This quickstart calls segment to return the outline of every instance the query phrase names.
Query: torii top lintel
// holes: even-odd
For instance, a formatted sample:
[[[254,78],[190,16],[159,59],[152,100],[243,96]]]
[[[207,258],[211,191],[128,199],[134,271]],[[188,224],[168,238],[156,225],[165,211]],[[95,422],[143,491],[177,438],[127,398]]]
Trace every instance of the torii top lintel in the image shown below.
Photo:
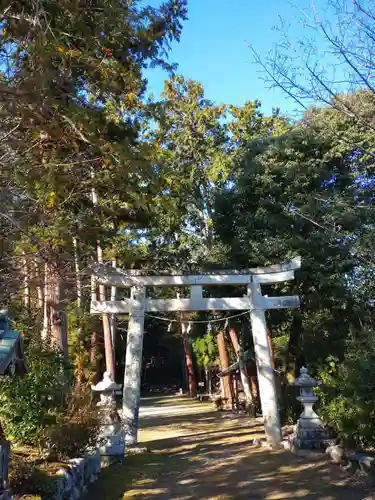
[[[168,271],[161,271],[156,275],[152,275],[146,270],[125,270],[97,263],[92,266],[92,271],[97,281],[103,284],[119,287],[129,287],[137,285],[146,286],[188,286],[199,285],[203,286],[208,285],[235,285],[255,283],[263,284],[280,282],[293,279],[294,277],[294,271],[301,267],[301,257],[295,257],[290,262],[285,263],[243,270],[239,271],[233,270],[217,270],[209,272],[197,274],[187,274],[175,273]]]

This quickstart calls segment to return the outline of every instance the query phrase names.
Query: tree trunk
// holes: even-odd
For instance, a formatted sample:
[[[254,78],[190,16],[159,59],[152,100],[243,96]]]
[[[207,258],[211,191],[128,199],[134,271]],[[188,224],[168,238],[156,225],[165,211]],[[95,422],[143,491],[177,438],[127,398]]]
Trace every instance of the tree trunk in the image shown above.
[[[206,367],[205,370],[206,383],[207,391],[208,395],[212,396],[212,384],[211,371],[209,367]]]
[[[59,347],[63,353],[66,359],[68,356],[67,328],[65,316],[63,317],[65,312],[62,307],[63,302],[62,291],[62,282],[56,267],[51,264],[46,262],[45,266],[44,302],[44,313],[42,338],[50,341],[55,345]]]
[[[76,356],[75,377],[78,384],[82,384],[85,382],[84,367],[84,340],[82,337],[82,284],[80,266],[80,261],[77,237],[73,236],[74,259],[75,267],[76,289]]]
[[[46,261],[44,265],[43,288],[43,326],[41,336],[44,341],[50,336],[49,318],[48,309],[47,298],[49,294],[48,272],[49,270],[48,263]]]
[[[95,384],[99,382],[101,378],[102,374],[100,359],[100,355],[102,348],[102,342],[99,341],[99,336],[95,325],[94,331],[92,332],[90,348],[90,362],[92,367],[94,371],[93,383]],[[91,276],[91,301],[97,301],[97,285],[94,276]]]
[[[194,368],[190,345],[189,341],[188,328],[186,324],[182,322],[181,324],[183,344],[185,357],[186,366],[188,381],[189,395],[192,397],[196,397],[197,393],[197,386]]]
[[[43,284],[44,282],[42,269],[45,267],[38,262],[37,257],[33,256],[30,261],[31,288],[31,307],[33,307],[37,313],[37,317],[36,321],[39,327],[39,334],[38,336],[40,340],[40,333],[43,328],[43,314],[44,310],[43,295]]]
[[[77,332],[79,336],[81,332],[82,303],[82,285],[80,269],[80,263],[78,245],[78,241],[76,237],[73,237],[74,256],[76,284],[76,293],[77,315],[78,319],[77,326]]]
[[[41,271],[41,267],[43,267],[40,263],[36,257],[34,257],[31,262],[32,262],[32,278],[33,282],[36,292],[36,306],[39,310],[43,309],[43,278]]]
[[[297,363],[297,359],[300,341],[302,329],[302,314],[298,311],[293,311],[293,317],[287,351],[286,362],[286,377],[289,383],[293,382],[296,377]]]
[[[23,304],[25,308],[26,308],[29,312],[31,303],[30,302],[30,272],[28,260],[27,260],[25,252],[21,252],[23,253],[22,263],[23,285],[22,295],[23,297]]]
[[[106,367],[106,371],[109,372],[113,381],[115,380],[115,375],[114,354],[112,342],[112,338],[110,325],[109,314],[102,314],[102,320],[104,341],[105,357]],[[106,294],[105,285],[99,283],[99,301],[106,301]],[[100,245],[98,241],[97,248],[97,255],[99,263],[103,263],[102,250]]]
[[[102,314],[102,320],[104,340],[105,355],[106,367],[106,371],[110,374],[113,381],[115,380],[115,374],[114,355],[111,332],[110,323],[108,314]],[[106,292],[104,284],[99,284],[99,301],[106,301]],[[97,259],[98,263],[103,263],[103,254],[99,239],[97,242]],[[98,196],[95,187],[92,187],[91,196],[92,194],[92,202],[94,207],[98,205]],[[94,170],[91,174],[92,180],[95,177]]]
[[[229,332],[232,343],[234,349],[238,359],[241,381],[243,388],[244,392],[248,405],[253,405],[253,400],[247,372],[246,364],[244,360],[244,354],[239,342],[237,333],[234,328],[230,328]]]
[[[227,376],[221,377],[222,393],[222,399],[225,401],[223,406],[227,409],[231,409],[233,406],[233,390],[231,378],[233,378],[229,375]],[[221,368],[221,370],[226,370],[229,366],[229,359],[227,350],[225,345],[225,341],[224,332],[220,332],[216,337],[218,346]]]
[[[110,318],[110,327],[111,331],[112,345],[114,353],[115,353],[116,339],[116,315],[111,313]],[[115,301],[116,299],[116,287],[112,285],[111,290],[111,301]],[[115,259],[113,260],[112,261],[112,267],[116,269],[116,259]]]

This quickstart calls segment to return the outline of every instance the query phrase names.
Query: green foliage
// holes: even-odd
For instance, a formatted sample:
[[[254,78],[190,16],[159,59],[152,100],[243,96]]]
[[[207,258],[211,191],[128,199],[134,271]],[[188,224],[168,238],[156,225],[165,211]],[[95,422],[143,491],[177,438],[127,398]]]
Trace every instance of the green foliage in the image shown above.
[[[356,250],[357,241],[353,234],[360,234],[371,227],[373,215],[363,206],[354,206],[356,189],[364,196],[358,182],[358,174],[366,172],[367,165],[352,160],[356,146],[356,136],[351,130],[351,122],[339,121],[333,110],[318,110],[319,120],[313,119],[314,113],[307,113],[302,123],[296,124],[290,131],[279,136],[251,143],[245,148],[233,187],[218,195],[215,212],[215,229],[220,240],[228,248],[227,267],[244,268],[284,261],[295,255],[302,255],[302,267],[294,282],[274,286],[264,292],[273,294],[296,293],[300,296],[303,307],[301,311],[273,311],[269,313],[268,323],[273,336],[289,336],[284,350],[283,369],[288,370],[297,363],[324,363],[325,358],[332,353],[341,359],[345,349],[345,339],[360,328],[359,318],[366,316],[364,305],[355,296],[348,283],[362,262]],[[336,137],[330,130],[351,134],[351,144],[345,143],[338,150]]]
[[[44,428],[55,423],[59,410],[63,405],[70,382],[70,368],[63,360],[60,352],[43,343],[32,342],[27,348],[27,356],[29,371],[24,377],[0,377],[0,418],[7,437],[17,442],[34,445],[39,444]]]
[[[0,302],[8,305],[28,341],[41,335],[44,312],[39,294],[51,280],[54,290],[47,299],[69,326],[69,355],[76,358],[78,380],[90,379],[90,344],[93,330],[101,337],[99,322],[89,316],[90,282],[86,270],[100,243],[106,260],[115,258],[122,267],[197,271],[215,268],[246,268],[283,261],[300,254],[303,264],[294,281],[263,288],[269,295],[299,294],[302,304],[301,310],[272,310],[266,318],[275,344],[282,381],[294,377],[300,364],[309,363],[329,384],[350,385],[355,368],[365,377],[367,366],[354,361],[355,347],[346,340],[357,336],[365,323],[368,332],[374,329],[373,306],[368,299],[374,296],[374,262],[375,226],[371,178],[375,174],[373,131],[359,126],[358,117],[372,124],[375,108],[373,92],[364,91],[343,95],[329,107],[309,109],[298,123],[292,123],[277,110],[265,117],[258,101],[248,101],[241,107],[214,103],[207,99],[202,84],[175,75],[166,82],[161,102],[146,101],[147,82],[141,73],[145,67],[156,65],[171,69],[166,61],[170,42],[179,40],[186,13],[186,0],[168,0],[156,9],[135,1],[99,0],[96,4],[42,0],[36,2],[11,2],[4,12],[0,45],[0,83],[1,111],[0,234],[4,236],[0,250]],[[24,379],[0,380],[0,416],[7,434],[20,442],[41,443],[42,429],[51,449],[61,449],[57,428],[64,428],[67,455],[75,454],[94,438],[96,425],[89,402],[81,401],[81,412],[70,394],[70,372],[58,353],[32,341],[28,349],[30,372]],[[352,394],[367,398],[365,393],[352,387],[353,394],[344,391],[324,400],[326,417],[346,440],[355,422],[373,421]],[[146,327],[144,363],[149,374],[176,354],[168,369],[178,371],[179,344],[152,322]],[[215,339],[209,333],[191,342],[198,364],[206,368],[218,357]],[[371,426],[359,431],[364,442],[369,440]],[[354,111],[342,116],[338,104]],[[89,199],[92,190],[98,195],[98,204]],[[175,297],[175,290],[168,289],[166,295]],[[371,336],[362,334],[366,343]]]
[[[59,278],[59,312],[66,320],[65,307],[77,299],[74,278],[75,258],[72,237],[78,241],[81,271],[95,255],[97,241],[125,260],[131,260],[134,253],[125,248],[128,236],[121,237],[128,229],[134,234],[138,228],[148,226],[153,192],[157,190],[161,181],[155,174],[151,159],[153,147],[143,136],[143,129],[149,118],[150,106],[144,102],[146,82],[142,74],[144,67],[155,65],[170,69],[173,65],[167,64],[167,52],[172,41],[179,39],[186,12],[186,0],[166,0],[158,9],[133,1],[99,0],[96,4],[42,0],[38,4],[13,1],[4,11],[1,22],[0,53],[0,69],[1,127],[0,154],[3,160],[0,175],[0,233],[7,236],[0,250],[0,303],[13,305],[14,297],[25,289],[24,273],[35,278],[30,285],[29,314],[18,316],[28,333],[39,334],[43,324],[43,314],[37,292],[44,292],[45,263]],[[82,309],[88,310],[88,275],[82,276]],[[95,187],[100,202],[94,208],[90,195]],[[63,328],[54,324],[56,337]]]
[[[76,458],[84,455],[88,448],[92,448],[97,445],[100,431],[100,417],[98,409],[92,398],[92,391],[88,388],[76,387],[69,393],[63,406],[57,416],[55,424],[45,428],[43,432],[41,441],[44,449],[48,450],[49,454],[60,460]]]
[[[28,495],[24,498],[30,498],[30,495],[38,495],[38,498],[51,498],[56,489],[55,482],[50,475],[43,471],[34,463],[16,455],[13,455],[10,466],[9,477],[9,485],[14,495]]]
[[[154,198],[155,208],[154,218],[156,227],[149,234],[151,241],[158,241],[157,261],[163,259],[158,267],[165,267],[164,261],[169,267],[189,268],[201,265],[208,248],[212,243],[213,233],[212,221],[213,195],[216,189],[224,183],[228,176],[230,164],[226,150],[227,136],[226,129],[222,122],[225,116],[225,106],[215,104],[205,98],[203,86],[199,82],[188,80],[180,76],[175,76],[165,83],[163,100],[155,109],[157,127],[151,135],[154,146],[155,163],[164,181],[164,185],[159,194]]]
[[[191,341],[191,343],[198,365],[206,368],[217,363],[219,354],[218,351],[217,343],[213,334],[208,331],[206,334]]]
[[[325,377],[325,385],[320,389],[321,399],[321,412],[326,422],[337,434],[344,444],[350,447],[371,448],[375,446],[374,430],[375,426],[375,384],[373,376],[373,369],[375,362],[375,334],[371,331],[364,331],[361,336],[348,342],[343,362],[338,364],[332,359],[328,360],[327,373]]]

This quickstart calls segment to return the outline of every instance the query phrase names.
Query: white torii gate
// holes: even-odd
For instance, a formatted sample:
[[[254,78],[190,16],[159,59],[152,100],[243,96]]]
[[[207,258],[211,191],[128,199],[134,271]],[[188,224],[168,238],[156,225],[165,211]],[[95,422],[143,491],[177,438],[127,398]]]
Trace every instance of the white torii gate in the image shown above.
[[[118,301],[91,301],[91,314],[129,314],[129,318],[123,392],[123,417],[126,443],[135,445],[137,441],[141,382],[141,371],[145,312],[237,310],[249,310],[251,321],[263,418],[267,440],[271,445],[276,446],[281,442],[281,429],[277,401],[277,393],[265,318],[265,309],[295,308],[300,305],[299,296],[268,297],[262,296],[261,284],[272,284],[294,279],[294,271],[302,266],[300,256],[287,263],[251,269],[244,271],[219,271],[198,275],[190,275],[163,273],[156,275],[147,275],[141,270],[128,271],[97,264],[91,269],[98,283],[119,287],[131,287],[130,299]],[[247,285],[247,296],[233,298],[206,298],[202,296],[203,287],[212,285]],[[164,299],[153,299],[146,296],[146,286],[154,287],[165,286],[190,286],[190,298]]]

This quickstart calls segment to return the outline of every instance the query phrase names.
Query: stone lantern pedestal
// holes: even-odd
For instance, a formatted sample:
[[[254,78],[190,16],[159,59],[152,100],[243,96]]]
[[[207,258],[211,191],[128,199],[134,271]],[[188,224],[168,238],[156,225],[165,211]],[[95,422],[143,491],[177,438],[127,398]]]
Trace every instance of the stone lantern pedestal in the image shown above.
[[[307,368],[302,367],[300,375],[292,384],[300,389],[300,396],[296,398],[302,403],[303,411],[297,422],[294,433],[289,437],[289,441],[292,451],[304,451],[308,452],[315,451],[324,451],[331,443],[328,432],[321,420],[312,407],[319,399],[313,394],[313,388],[319,386],[321,382],[318,382],[309,375]]]
[[[121,421],[117,411],[114,396],[115,391],[119,389],[119,385],[112,381],[110,373],[104,373],[103,380],[94,386],[92,386],[92,391],[100,393],[100,400],[98,404],[100,410],[102,422],[101,427],[99,447],[102,465],[105,466],[124,460],[125,444],[122,434]]]

